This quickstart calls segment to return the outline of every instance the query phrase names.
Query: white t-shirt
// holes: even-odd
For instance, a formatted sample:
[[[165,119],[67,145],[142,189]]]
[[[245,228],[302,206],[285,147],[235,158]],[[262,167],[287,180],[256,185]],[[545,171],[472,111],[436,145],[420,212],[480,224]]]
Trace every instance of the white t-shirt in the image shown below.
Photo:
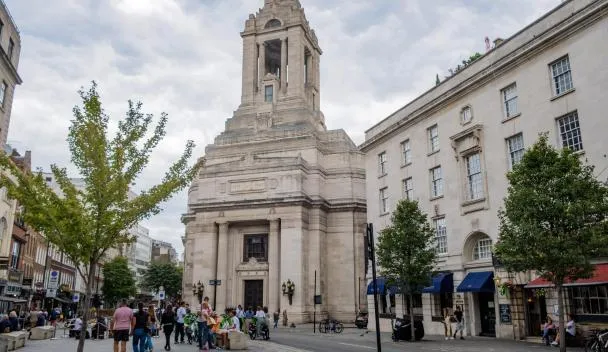
[[[78,331],[82,329],[83,322],[82,321],[80,318],[76,318],[74,322],[74,327],[73,329]]]
[[[569,320],[571,321],[568,321],[566,326],[566,330],[571,336],[575,336],[576,334],[575,324],[573,320]]]
[[[266,316],[263,310],[259,310],[257,311],[255,316],[258,318],[266,318]]]
[[[240,331],[240,321],[238,317],[234,316],[233,318],[232,316],[233,325],[236,331]]]
[[[177,311],[177,322],[180,323],[184,323],[184,318],[187,313],[185,308],[183,307],[179,307]]]

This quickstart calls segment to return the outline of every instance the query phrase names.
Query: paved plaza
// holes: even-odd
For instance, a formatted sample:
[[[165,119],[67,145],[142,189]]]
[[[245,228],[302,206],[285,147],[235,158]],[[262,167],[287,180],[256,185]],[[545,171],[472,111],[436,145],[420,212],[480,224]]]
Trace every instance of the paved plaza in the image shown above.
[[[312,326],[308,325],[292,329],[284,328],[271,331],[271,341],[248,341],[249,351],[258,352],[311,352],[322,351],[343,352],[372,351],[376,350],[375,333],[356,329],[347,329],[341,334],[325,334],[313,333]],[[424,340],[416,343],[402,342],[392,342],[388,333],[382,333],[382,352],[418,351],[423,352],[499,352],[558,351],[556,347],[547,347],[537,343],[521,342],[491,338],[469,337],[464,340],[453,340],[445,341],[441,336],[426,336]],[[60,337],[54,340],[36,341],[28,341],[26,348],[20,351],[27,352],[63,352],[76,351],[77,340]],[[87,340],[84,351],[91,352],[112,352],[112,341],[107,339],[100,341]],[[198,350],[195,346],[184,344],[172,345],[172,352],[193,352]],[[164,339],[154,339],[155,351],[161,352],[164,344]],[[569,347],[568,351],[579,352],[583,349]],[[133,351],[130,343],[127,351]]]

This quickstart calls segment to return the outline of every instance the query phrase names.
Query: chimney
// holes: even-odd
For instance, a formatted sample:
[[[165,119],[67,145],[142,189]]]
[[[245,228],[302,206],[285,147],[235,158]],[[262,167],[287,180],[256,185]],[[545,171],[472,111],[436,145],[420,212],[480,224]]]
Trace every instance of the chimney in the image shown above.
[[[493,41],[494,45],[495,48],[502,44],[502,42],[505,40],[499,37],[497,38]]]

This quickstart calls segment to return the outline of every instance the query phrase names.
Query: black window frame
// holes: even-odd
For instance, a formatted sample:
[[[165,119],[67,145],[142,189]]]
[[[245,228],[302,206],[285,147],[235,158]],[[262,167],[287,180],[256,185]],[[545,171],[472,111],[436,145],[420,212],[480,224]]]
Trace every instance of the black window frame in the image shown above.
[[[259,262],[268,262],[268,234],[249,234],[244,236],[243,241],[243,261],[246,262],[251,258],[255,258]],[[259,256],[251,255],[250,241],[254,239],[259,239],[260,237],[262,240],[262,247],[263,255]]]

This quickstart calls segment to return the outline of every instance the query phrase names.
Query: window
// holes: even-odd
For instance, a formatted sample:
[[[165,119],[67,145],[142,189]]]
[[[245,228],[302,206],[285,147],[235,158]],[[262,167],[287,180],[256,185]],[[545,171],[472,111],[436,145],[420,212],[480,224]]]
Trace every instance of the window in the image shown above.
[[[3,81],[1,85],[0,86],[0,106],[4,106],[5,97],[6,97],[7,86],[6,82]]]
[[[511,170],[516,164],[520,162],[525,152],[524,148],[523,135],[524,134],[520,133],[507,139],[507,145],[509,156],[509,166]]]
[[[573,89],[573,84],[571,74],[571,70],[568,56],[565,56],[550,65],[552,78],[553,82],[554,92],[555,95],[559,95],[572,89]]]
[[[381,189],[380,190],[379,194],[380,208],[380,213],[383,214],[388,213],[388,188],[386,187]]]
[[[574,314],[579,315],[608,315],[608,285],[597,285],[593,286],[577,286],[569,287],[568,289],[573,302],[574,310]]]
[[[478,240],[474,248],[473,259],[473,260],[490,259],[492,256],[492,240],[488,238],[486,238]]]
[[[436,250],[438,254],[443,254],[447,253],[447,231],[446,227],[445,218],[440,218],[433,220],[436,236]]]
[[[10,268],[14,269],[18,268],[21,245],[19,242],[15,241],[14,240],[11,251]]]
[[[461,111],[460,115],[462,124],[466,124],[472,121],[472,111],[470,106],[465,106]]]
[[[13,53],[14,49],[14,43],[12,39],[9,39],[9,43],[8,47],[7,56],[12,60]]]
[[[451,309],[454,307],[453,300],[453,292],[446,292],[439,294],[431,294],[432,304],[433,302],[432,309],[432,313],[433,321],[443,321],[445,314],[445,309]]]
[[[386,168],[387,161],[387,157],[386,152],[383,152],[378,155],[378,168],[379,176],[381,176],[386,175],[387,171],[387,166]]]
[[[476,153],[465,157],[467,180],[467,191],[466,195],[468,200],[474,200],[478,199],[483,198],[484,194],[483,189],[483,181],[481,169],[480,153]]]
[[[517,97],[517,91],[516,84],[514,83],[507,87],[502,90],[502,95],[506,118],[511,118],[518,114]]]
[[[402,161],[403,165],[407,165],[411,163],[411,150],[410,143],[409,139],[404,141],[401,144],[402,157]]]
[[[413,182],[412,177],[410,177],[403,180],[403,194],[404,198],[411,201],[414,200],[413,197]]]
[[[443,194],[443,185],[442,174],[441,165],[430,170],[431,182],[431,196],[432,198],[442,196]]]
[[[575,111],[557,119],[561,141],[562,143],[562,147],[571,149],[574,151],[578,151],[583,149],[582,139],[581,134],[578,116],[577,112]]]
[[[430,153],[435,152],[439,150],[439,144],[438,127],[436,124],[428,129],[429,141]]]
[[[272,85],[269,85],[265,86],[265,102],[273,102],[273,87]]]
[[[268,260],[268,236],[265,234],[261,235],[246,235],[244,238],[244,261],[248,261],[250,258],[254,258],[258,260],[264,262]]]

